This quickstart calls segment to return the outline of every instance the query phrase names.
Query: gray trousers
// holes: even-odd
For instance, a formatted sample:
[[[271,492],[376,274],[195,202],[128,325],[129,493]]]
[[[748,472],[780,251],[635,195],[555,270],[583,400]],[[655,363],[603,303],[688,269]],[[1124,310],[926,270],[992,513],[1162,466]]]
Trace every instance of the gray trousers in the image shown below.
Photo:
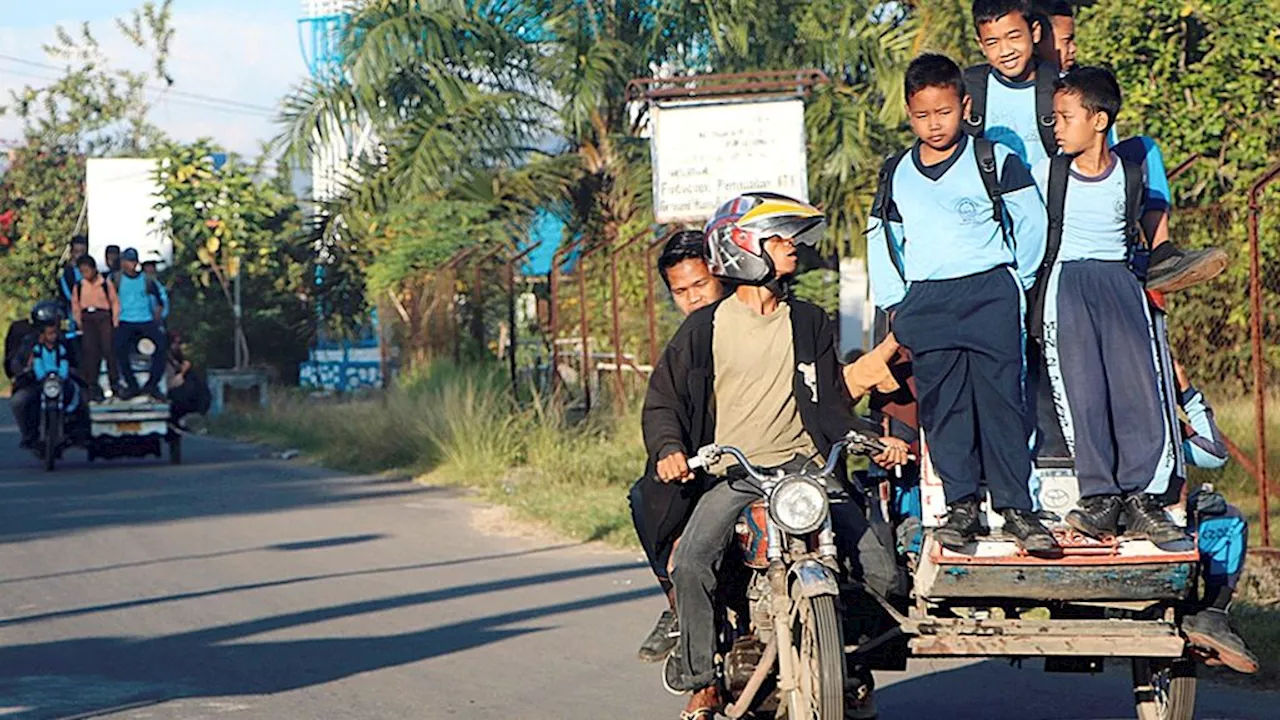
[[[718,578],[739,514],[760,496],[755,491],[747,491],[748,483],[723,480],[716,483],[698,500],[674,554],[671,580],[675,589],[677,612],[680,623],[680,641],[684,666],[680,671],[695,687],[704,687],[715,682],[716,627],[715,603]],[[896,564],[893,553],[870,528],[858,504],[850,503],[832,504],[832,519],[839,551],[867,581],[869,586],[878,591],[891,584],[896,576]]]

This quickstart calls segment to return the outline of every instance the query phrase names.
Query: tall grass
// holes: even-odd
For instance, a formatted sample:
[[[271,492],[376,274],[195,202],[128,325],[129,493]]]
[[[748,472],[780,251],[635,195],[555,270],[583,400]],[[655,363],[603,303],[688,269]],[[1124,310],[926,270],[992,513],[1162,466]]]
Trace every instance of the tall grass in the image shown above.
[[[215,431],[298,449],[331,467],[360,472],[395,470],[411,471],[429,483],[471,487],[487,499],[513,507],[519,515],[545,523],[558,531],[580,539],[604,540],[619,545],[634,545],[626,499],[628,486],[643,471],[644,455],[637,411],[616,417],[606,413],[571,422],[557,404],[538,397],[517,403],[501,370],[493,366],[462,367],[440,361],[424,371],[404,379],[391,390],[354,399],[317,398],[300,393],[274,398],[270,409],[239,412],[218,419]]]

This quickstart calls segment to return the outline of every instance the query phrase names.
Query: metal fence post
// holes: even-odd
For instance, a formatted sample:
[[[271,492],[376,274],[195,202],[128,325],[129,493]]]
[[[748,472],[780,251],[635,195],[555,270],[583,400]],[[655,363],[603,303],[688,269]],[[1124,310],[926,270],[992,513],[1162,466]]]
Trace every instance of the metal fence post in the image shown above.
[[[1270,547],[1269,508],[1269,494],[1266,443],[1265,386],[1266,377],[1263,355],[1261,284],[1260,274],[1261,270],[1259,224],[1262,207],[1260,197],[1263,190],[1280,176],[1280,163],[1273,166],[1251,186],[1249,193],[1249,223],[1250,282],[1249,286],[1251,314],[1250,327],[1256,422],[1256,464],[1258,475],[1260,530],[1264,547]]]

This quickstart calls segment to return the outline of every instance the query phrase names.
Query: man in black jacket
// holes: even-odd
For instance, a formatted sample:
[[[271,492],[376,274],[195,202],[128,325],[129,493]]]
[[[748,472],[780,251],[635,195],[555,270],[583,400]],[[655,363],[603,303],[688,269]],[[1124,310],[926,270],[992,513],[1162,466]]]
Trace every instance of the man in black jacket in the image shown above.
[[[816,242],[825,221],[820,211],[805,203],[765,192],[742,196],[722,206],[706,228],[711,271],[738,286],[727,298],[691,314],[673,338],[651,376],[643,414],[645,444],[662,482],[695,481],[687,457],[709,443],[738,446],[759,467],[797,469],[828,450],[858,424],[837,360],[833,331],[824,311],[811,304],[787,298],[780,283],[797,271],[796,245]],[[684,718],[711,718],[721,704],[715,680],[715,613],[716,571],[731,539],[736,516],[757,497],[723,482],[713,482],[698,501],[674,555],[672,575],[682,636],[667,666],[666,681],[673,690],[693,692]],[[893,568],[891,556],[885,563],[861,563],[866,576],[876,567]],[[729,463],[712,469],[715,476],[735,472]],[[868,585],[888,585],[892,581],[867,577]],[[844,547],[859,534],[855,529],[842,538]]]
[[[667,568],[676,540],[682,531],[701,492],[701,482],[671,483],[659,481],[651,458],[644,476],[634,483],[629,494],[629,503],[637,536],[669,605],[661,614],[655,626],[643,642],[637,654],[645,662],[660,662],[668,656],[677,642],[678,626],[674,595]],[[658,270],[681,314],[685,316],[723,298],[725,291],[720,279],[711,274],[706,261],[706,243],[700,229],[676,232],[665,245],[657,261]]]

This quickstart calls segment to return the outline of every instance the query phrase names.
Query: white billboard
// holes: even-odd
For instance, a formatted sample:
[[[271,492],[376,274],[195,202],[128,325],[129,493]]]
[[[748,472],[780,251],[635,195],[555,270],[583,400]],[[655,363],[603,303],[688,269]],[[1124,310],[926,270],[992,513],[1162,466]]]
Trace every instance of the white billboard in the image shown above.
[[[100,267],[105,268],[104,254],[106,246],[117,245],[123,250],[132,246],[138,250],[141,260],[156,259],[171,267],[173,254],[173,240],[161,230],[167,211],[156,212],[155,206],[160,200],[161,189],[156,179],[157,159],[88,159],[86,167],[87,216],[91,255],[98,260]]]
[[[735,196],[750,191],[773,191],[808,201],[808,193],[803,99],[795,98],[709,103],[662,104],[652,108],[653,204],[657,223],[701,222],[709,218],[719,205]]]

